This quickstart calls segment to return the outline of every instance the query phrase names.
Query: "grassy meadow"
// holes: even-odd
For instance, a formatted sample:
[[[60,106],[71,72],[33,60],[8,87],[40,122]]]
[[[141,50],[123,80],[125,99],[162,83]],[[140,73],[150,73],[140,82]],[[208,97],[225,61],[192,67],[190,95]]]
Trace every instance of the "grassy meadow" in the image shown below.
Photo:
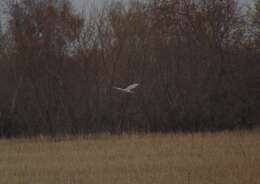
[[[66,138],[56,141],[45,138],[24,139],[0,140],[0,184],[113,184],[210,184],[260,184],[260,135],[259,131],[249,132],[227,132],[215,134],[174,134],[162,135],[158,134],[150,135],[127,135],[119,136],[103,135],[83,137]]]

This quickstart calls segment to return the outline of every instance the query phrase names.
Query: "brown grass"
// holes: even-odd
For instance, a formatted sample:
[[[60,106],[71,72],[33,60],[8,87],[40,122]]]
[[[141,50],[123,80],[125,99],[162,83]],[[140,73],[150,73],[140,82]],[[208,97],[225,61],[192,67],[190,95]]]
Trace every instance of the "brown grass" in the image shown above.
[[[168,184],[206,184],[210,183],[223,184],[260,184],[260,134],[258,130],[254,132],[240,132],[213,134],[202,134],[186,135],[182,134],[172,135],[136,135],[117,137],[119,136],[100,136],[84,138],[65,139],[62,141],[56,142],[45,139],[24,140],[20,139],[0,141],[0,183],[5,184],[103,184]]]

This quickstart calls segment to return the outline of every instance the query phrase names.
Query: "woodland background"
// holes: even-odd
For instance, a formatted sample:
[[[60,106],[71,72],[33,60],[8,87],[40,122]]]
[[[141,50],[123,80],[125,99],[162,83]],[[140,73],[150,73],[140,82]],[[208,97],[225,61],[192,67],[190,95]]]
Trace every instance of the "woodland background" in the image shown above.
[[[253,9],[242,7],[234,0],[153,0],[145,2],[132,1],[127,4],[113,2],[100,9],[91,6],[85,13],[78,13],[67,0],[20,0],[21,1],[4,1],[7,22],[0,30],[0,137],[47,135],[53,136],[87,134],[106,132],[120,134],[126,132],[171,132],[218,131],[245,128],[249,129],[259,126],[260,92],[260,1],[256,1]],[[133,95],[123,94],[113,89],[113,86],[125,86],[135,82],[142,84]]]

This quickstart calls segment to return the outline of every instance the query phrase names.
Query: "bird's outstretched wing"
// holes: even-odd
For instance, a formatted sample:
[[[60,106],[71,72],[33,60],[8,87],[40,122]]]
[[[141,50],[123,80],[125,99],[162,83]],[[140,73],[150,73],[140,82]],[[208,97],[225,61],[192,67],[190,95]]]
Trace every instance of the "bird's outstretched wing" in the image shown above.
[[[124,89],[117,87],[113,87],[113,89],[122,90]]]
[[[117,87],[113,87],[113,89],[120,90],[118,91],[125,92],[126,93],[125,89],[124,89]]]
[[[140,85],[141,84],[135,83],[130,85],[126,88],[126,90],[130,90],[134,89]]]

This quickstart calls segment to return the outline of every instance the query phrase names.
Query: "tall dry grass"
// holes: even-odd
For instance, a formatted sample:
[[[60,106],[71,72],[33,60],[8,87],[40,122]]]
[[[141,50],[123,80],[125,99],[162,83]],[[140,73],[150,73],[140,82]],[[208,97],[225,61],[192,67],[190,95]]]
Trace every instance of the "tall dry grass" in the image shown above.
[[[198,134],[140,135],[112,136],[106,135],[81,138],[72,138],[56,141],[49,140],[45,138],[27,140],[23,139],[5,140],[0,140],[0,184],[6,184],[84,184],[88,183],[95,184],[122,184],[126,183],[137,184],[159,184],[175,184],[206,184],[210,183],[225,184],[260,184],[260,135],[258,130],[254,132],[230,132],[215,134]]]

